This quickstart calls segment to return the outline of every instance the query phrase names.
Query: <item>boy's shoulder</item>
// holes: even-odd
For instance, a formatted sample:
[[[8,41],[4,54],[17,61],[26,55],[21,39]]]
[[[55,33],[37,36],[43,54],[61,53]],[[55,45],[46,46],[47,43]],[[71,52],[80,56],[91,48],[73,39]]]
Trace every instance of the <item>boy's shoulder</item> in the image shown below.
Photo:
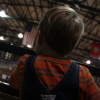
[[[82,65],[80,65],[80,71],[84,71],[82,72],[86,71],[89,72],[89,69],[86,67]]]

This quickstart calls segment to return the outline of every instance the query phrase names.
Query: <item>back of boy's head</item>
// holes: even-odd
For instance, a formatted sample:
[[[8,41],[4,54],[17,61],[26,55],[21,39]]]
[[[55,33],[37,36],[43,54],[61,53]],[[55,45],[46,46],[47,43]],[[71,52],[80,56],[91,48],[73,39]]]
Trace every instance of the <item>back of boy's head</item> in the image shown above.
[[[51,9],[44,15],[39,24],[39,29],[41,32],[41,34],[43,34],[45,38],[45,40],[50,47],[57,52],[62,55],[68,55],[73,49],[79,40],[82,35],[82,34],[84,31],[84,26],[82,21],[79,17],[75,10],[74,10],[71,8],[67,6],[63,6],[61,7],[56,7]]]

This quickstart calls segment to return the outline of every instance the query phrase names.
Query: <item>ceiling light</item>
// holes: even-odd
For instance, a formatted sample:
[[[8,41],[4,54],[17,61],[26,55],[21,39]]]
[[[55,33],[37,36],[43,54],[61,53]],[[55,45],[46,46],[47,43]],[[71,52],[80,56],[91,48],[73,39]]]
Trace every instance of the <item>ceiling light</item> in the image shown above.
[[[10,44],[13,45],[13,43]]]
[[[4,10],[1,10],[0,13],[0,17],[7,18],[13,18],[13,17],[6,14]]]
[[[0,40],[4,40],[4,37],[2,36],[0,36]]]
[[[89,60],[87,60],[86,63],[89,64],[92,62]]]
[[[27,45],[28,48],[32,48],[32,46],[31,45]]]
[[[4,10],[1,10],[0,13],[0,17],[7,17],[7,16]]]
[[[19,33],[18,36],[19,38],[23,38],[23,34],[21,33]]]

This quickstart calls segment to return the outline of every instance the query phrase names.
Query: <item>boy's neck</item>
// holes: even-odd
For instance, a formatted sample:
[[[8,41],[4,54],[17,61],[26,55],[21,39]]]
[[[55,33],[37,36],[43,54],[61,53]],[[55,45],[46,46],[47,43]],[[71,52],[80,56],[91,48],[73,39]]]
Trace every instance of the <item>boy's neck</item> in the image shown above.
[[[42,48],[41,52],[42,51],[41,53],[52,57],[54,58],[61,59],[66,59],[65,56],[63,56],[58,53],[54,50],[47,44],[45,40],[44,41],[41,48]]]
[[[54,50],[46,43],[45,38],[44,40],[40,46],[39,45],[40,54],[44,54],[54,58],[61,59],[66,59],[66,57],[61,55]]]
[[[61,59],[66,59],[65,56],[63,56],[54,51],[47,51],[49,52],[45,52],[44,54],[54,58]]]

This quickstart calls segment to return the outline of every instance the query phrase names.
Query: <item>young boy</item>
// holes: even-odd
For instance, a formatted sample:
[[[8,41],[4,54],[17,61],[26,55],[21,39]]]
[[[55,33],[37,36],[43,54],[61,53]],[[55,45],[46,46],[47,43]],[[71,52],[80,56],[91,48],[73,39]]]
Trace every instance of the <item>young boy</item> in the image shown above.
[[[70,59],[67,59],[68,54],[69,55],[76,45],[81,37],[84,31],[84,26],[82,21],[79,17],[75,10],[69,7],[65,7],[61,6],[63,7],[56,7],[51,9],[44,15],[39,24],[38,29],[38,37],[35,50],[37,56],[31,56],[27,54],[23,56],[22,57],[18,65],[15,69],[11,75],[10,82],[11,87],[17,89],[19,89],[20,93],[20,99],[23,100],[100,100],[100,93],[99,89],[95,83],[89,71],[86,67],[76,64],[75,62]]]

